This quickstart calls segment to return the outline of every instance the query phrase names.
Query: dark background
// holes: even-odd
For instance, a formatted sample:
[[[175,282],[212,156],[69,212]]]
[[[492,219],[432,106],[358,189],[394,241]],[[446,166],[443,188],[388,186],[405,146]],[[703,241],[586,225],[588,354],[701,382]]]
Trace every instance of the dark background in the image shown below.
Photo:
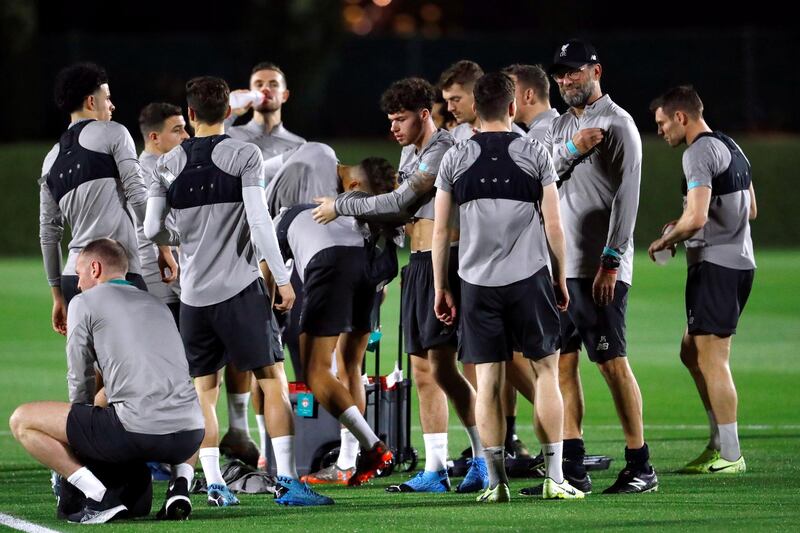
[[[706,103],[707,117],[712,126],[732,132],[800,132],[800,111],[794,101],[798,89],[800,46],[795,23],[778,4],[758,6],[731,3],[696,3],[538,2],[393,0],[383,7],[387,0],[329,0],[193,2],[118,1],[114,2],[3,0],[0,4],[0,52],[3,64],[1,141],[55,139],[68,121],[52,105],[52,83],[58,69],[78,60],[94,60],[109,71],[116,120],[132,128],[141,106],[156,99],[182,104],[184,82],[194,75],[211,74],[225,78],[235,88],[247,87],[250,67],[260,60],[272,60],[284,68],[292,94],[283,116],[289,128],[307,138],[372,137],[385,135],[386,122],[377,105],[380,94],[394,79],[418,74],[434,82],[443,69],[460,58],[476,59],[487,71],[515,62],[548,64],[554,51],[570,36],[588,37],[597,47],[604,68],[603,89],[632,114],[643,133],[654,130],[647,103],[671,84],[693,83]],[[564,105],[554,91],[553,104],[563,111]]]

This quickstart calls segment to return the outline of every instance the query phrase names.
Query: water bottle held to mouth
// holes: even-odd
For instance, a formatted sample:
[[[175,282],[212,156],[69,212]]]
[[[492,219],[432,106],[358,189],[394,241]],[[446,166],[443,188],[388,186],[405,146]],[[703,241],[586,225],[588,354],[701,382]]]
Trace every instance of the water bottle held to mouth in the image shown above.
[[[231,92],[229,99],[229,104],[232,109],[244,108],[250,104],[254,107],[258,107],[264,101],[264,95],[260,91],[250,90],[252,91],[240,92]]]

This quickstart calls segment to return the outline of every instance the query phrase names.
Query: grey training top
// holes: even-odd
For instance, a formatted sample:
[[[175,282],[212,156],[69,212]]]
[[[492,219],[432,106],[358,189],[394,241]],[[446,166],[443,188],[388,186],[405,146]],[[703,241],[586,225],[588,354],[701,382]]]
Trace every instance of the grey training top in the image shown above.
[[[471,124],[465,122],[458,125],[450,132],[456,143],[471,138],[475,133]],[[512,123],[512,132],[525,136],[526,132],[521,127],[516,124]]]
[[[541,188],[558,181],[550,156],[541,144],[532,139],[516,136],[508,145],[507,152],[516,169],[503,165],[498,169],[499,175],[480,175],[470,171],[483,149],[476,138],[460,142],[447,152],[442,162],[436,182],[437,189],[453,193],[454,202],[459,202],[460,233],[459,256],[459,276],[470,284],[484,286],[504,286],[528,278],[549,264],[549,254],[540,206]],[[479,133],[479,135],[496,137],[514,133]],[[539,189],[539,199],[533,194],[526,196],[521,192]],[[533,180],[535,184],[515,182],[515,178],[523,180]],[[485,186],[489,181],[495,184],[488,193]],[[462,202],[464,194],[470,197]],[[472,181],[460,183],[464,179]]]
[[[204,420],[189,371],[182,341],[168,308],[154,296],[121,280],[113,280],[81,293],[71,300],[68,312],[67,344],[69,400],[73,403],[93,405],[95,390],[95,364],[102,375],[109,404],[113,406],[120,421],[127,431],[146,434],[161,435],[204,428]]]
[[[226,128],[226,132],[231,138],[257,145],[261,150],[263,160],[267,160],[274,156],[290,150],[306,142],[305,139],[288,131],[284,126],[282,122],[278,124],[269,132],[267,132],[265,126],[256,122],[254,118],[243,125]]]
[[[295,260],[295,267],[300,277],[301,281],[305,282],[305,270],[312,258],[321,251],[335,246],[356,247],[364,247],[364,238],[355,219],[351,217],[339,217],[333,221],[324,225],[314,222],[311,208],[298,213],[291,223],[288,230],[288,242]],[[275,220],[276,227],[280,221],[280,214]]]
[[[702,261],[706,261],[732,269],[747,270],[756,268],[749,221],[749,215],[751,199],[748,186],[731,187],[730,183],[720,183],[719,187],[712,185],[714,178],[721,175],[731,166],[732,160],[731,150],[720,140],[711,136],[704,136],[695,140],[686,150],[683,155],[683,168],[688,190],[698,187],[707,187],[713,190],[706,225],[685,242],[687,250],[687,263],[691,265]],[[739,147],[734,144],[744,160],[744,156]]]
[[[379,195],[364,197],[356,197],[346,194],[337,198],[335,204],[337,214],[342,215],[385,220],[382,216],[404,213],[411,217],[434,220],[434,183],[444,154],[455,144],[451,133],[443,129],[438,129],[418,152],[414,144],[402,148],[399,170],[399,187],[391,192]],[[392,223],[400,221],[392,219]]]
[[[144,221],[136,218],[135,222],[138,245],[138,252],[141,263],[142,275],[149,291],[166,304],[171,303],[178,303],[180,290],[178,279],[168,285],[162,281],[158,265],[158,250],[157,245],[147,238],[144,233]],[[159,155],[143,150],[139,156],[139,160],[142,167],[145,186],[149,189],[154,178],[153,174]],[[172,230],[177,232],[174,220],[174,216],[170,213],[165,224]]]
[[[551,108],[536,115],[528,125],[528,131],[525,135],[542,143],[544,143],[548,131],[552,123],[559,115],[558,110]]]
[[[213,194],[220,195],[218,203],[207,203],[179,209],[172,207],[180,240],[179,257],[182,271],[181,302],[196,307],[207,306],[222,302],[237,294],[260,276],[256,259],[266,257],[279,285],[288,282],[288,273],[277,270],[276,265],[268,259],[272,249],[262,250],[259,256],[251,240],[251,229],[245,210],[245,200],[240,196],[235,200],[221,195],[237,196],[235,191],[218,190]],[[263,196],[262,160],[260,152],[251,144],[227,138],[219,141],[211,152],[212,164],[233,178],[241,177],[242,196],[250,188],[257,188]],[[154,180],[150,189],[150,197],[166,197],[169,187],[182,172],[187,162],[187,152],[179,145],[159,159]],[[267,234],[274,241],[274,251],[279,256],[276,239],[269,213],[265,213],[269,223]],[[266,210],[266,206],[260,205],[260,209]]]
[[[267,204],[271,213],[277,213],[283,208],[305,203],[311,203],[315,197],[323,197],[336,196],[338,189],[337,156],[331,147],[322,143],[310,142],[300,146],[287,158],[271,181],[269,179],[266,190]]]
[[[622,256],[617,279],[628,284],[632,282],[633,260],[633,235],[638,207],[642,154],[640,135],[631,116],[612,101],[608,95],[604,95],[594,103],[585,107],[583,115],[579,117],[571,109],[554,120],[544,143],[552,152],[555,168],[562,182],[560,189],[561,214],[568,250],[566,273],[567,278],[593,278],[597,273],[604,248],[614,249]],[[603,128],[604,140],[583,156],[571,153],[566,144],[578,130],[587,128]]]
[[[132,216],[126,209],[126,202],[132,207],[137,217],[144,218],[147,200],[147,191],[143,183],[142,171],[136,155],[134,142],[128,130],[120,124],[112,121],[97,121],[93,120],[83,128],[78,137],[79,144],[83,149],[112,156],[120,176],[98,176],[84,181],[65,193],[57,202],[46,182],[52,167],[59,153],[59,143],[55,145],[46,156],[42,168],[40,183],[40,242],[49,286],[59,286],[62,273],[61,243],[65,222],[70,226],[72,238],[68,245],[69,251],[67,262],[63,269],[63,275],[76,275],[75,267],[78,254],[88,243],[101,238],[111,238],[121,243],[128,253],[129,273],[140,273],[141,269],[138,255],[136,234]],[[70,124],[70,128],[85,121],[81,121]]]

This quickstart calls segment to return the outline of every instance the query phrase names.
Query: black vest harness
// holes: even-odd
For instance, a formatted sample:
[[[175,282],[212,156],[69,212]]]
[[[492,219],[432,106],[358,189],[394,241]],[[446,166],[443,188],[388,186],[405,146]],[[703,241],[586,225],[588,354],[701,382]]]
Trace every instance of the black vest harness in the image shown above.
[[[79,142],[80,135],[84,128],[95,120],[91,119],[80,122],[67,129],[59,139],[59,152],[46,178],[47,185],[54,199],[58,203],[70,191],[76,188],[83,183],[97,179],[110,177],[119,178],[119,172],[113,156],[93,151],[81,146]]]

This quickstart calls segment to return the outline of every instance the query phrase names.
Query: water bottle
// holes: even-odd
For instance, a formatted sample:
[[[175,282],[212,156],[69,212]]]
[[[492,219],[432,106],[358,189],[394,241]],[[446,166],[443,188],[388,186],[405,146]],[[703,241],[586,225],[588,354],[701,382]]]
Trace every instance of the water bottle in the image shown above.
[[[229,104],[232,109],[244,108],[251,103],[254,108],[258,106],[264,101],[264,95],[259,91],[252,90],[245,92],[234,92],[230,93]]]
[[[670,248],[666,248],[666,249],[658,251],[653,254],[656,264],[661,265],[666,265],[672,258],[672,251]],[[666,235],[675,227],[672,223],[664,228],[662,235]]]

